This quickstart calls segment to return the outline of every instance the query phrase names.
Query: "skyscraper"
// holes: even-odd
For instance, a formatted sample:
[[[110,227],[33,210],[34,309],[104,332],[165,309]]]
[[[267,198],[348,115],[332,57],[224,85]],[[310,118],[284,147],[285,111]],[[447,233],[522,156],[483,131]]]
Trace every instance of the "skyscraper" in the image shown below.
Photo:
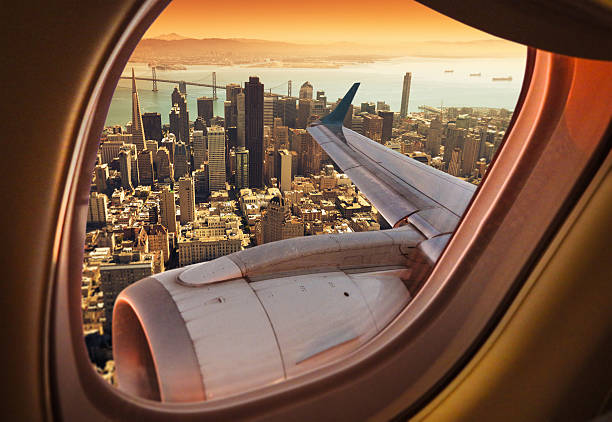
[[[442,124],[438,116],[430,122],[430,126],[427,134],[426,151],[432,158],[440,155],[440,150],[442,135]]]
[[[152,185],[154,181],[153,172],[153,161],[152,152],[146,149],[138,153],[139,182],[143,185]]]
[[[162,189],[160,199],[160,210],[161,224],[170,232],[177,234],[176,213],[176,208],[174,192],[170,190],[168,186],[164,186]]]
[[[236,158],[236,165],[235,184],[238,189],[247,188],[249,187],[248,171],[249,151],[242,147],[238,147],[235,154]]]
[[[373,114],[363,114],[363,135],[377,142],[381,143],[382,138],[383,124],[383,118],[377,115]]]
[[[226,126],[237,126],[237,95],[243,90],[239,84],[232,83],[226,85],[226,100],[230,102],[231,105],[228,111],[227,107],[225,111]]]
[[[180,110],[178,105],[173,105],[169,113],[169,121],[170,127],[169,129],[170,133],[175,134],[176,140],[180,140]]]
[[[95,178],[96,189],[98,193],[102,193],[106,191],[108,187],[107,184],[107,180],[109,177],[109,171],[108,164],[100,164],[96,165],[94,170]]]
[[[407,72],[404,77],[403,82],[402,97],[401,101],[400,118],[405,118],[408,113],[408,108],[410,91],[411,79],[411,72]]]
[[[108,200],[107,196],[101,193],[91,192],[90,195],[87,220],[87,223],[102,224],[106,223],[108,214],[107,205]]]
[[[161,143],[162,137],[162,132],[161,115],[158,113],[152,112],[142,114],[142,119],[144,131],[145,139],[148,140],[155,140]]]
[[[277,161],[278,165],[277,178],[279,179],[279,183],[281,192],[289,191],[291,189],[292,173],[292,156],[289,151],[285,149],[282,149],[278,151],[279,156]]]
[[[478,137],[471,133],[469,133],[466,137],[462,154],[462,162],[461,166],[462,170],[462,174],[465,176],[470,176],[475,168],[476,162],[478,158],[479,147],[480,141]]]
[[[264,125],[272,127],[273,125],[273,121],[277,103],[279,98],[275,96],[264,96]]]
[[[138,93],[136,87],[136,82],[134,73],[134,69],[132,67],[132,141],[136,146],[138,152],[139,152],[145,149],[145,140],[144,131],[140,107]]]
[[[181,177],[178,182],[179,188],[180,223],[185,224],[189,222],[193,222],[195,219],[195,189],[193,179],[189,177]]]
[[[245,145],[249,152],[249,186],[253,188],[258,188],[263,186],[263,163],[264,159],[263,142],[263,94],[264,86],[260,82],[258,77],[250,77],[248,82],[245,82]]]
[[[186,144],[189,144],[189,116],[188,112],[186,99],[186,95],[180,92],[176,86],[171,95],[172,101],[172,105],[178,105],[179,112],[178,133],[174,133],[176,134],[178,140],[182,141]],[[172,128],[172,121],[171,126]]]
[[[296,119],[297,115],[296,102],[296,98],[292,97],[288,97],[279,99],[278,109],[278,113],[281,118],[284,125],[290,128],[296,128]]]
[[[190,171],[189,166],[189,159],[188,148],[186,144],[182,141],[178,141],[175,145],[174,152],[174,176],[176,181],[181,177],[189,175]]]
[[[207,141],[203,131],[199,130],[194,130],[193,135],[193,146],[192,144],[193,152],[194,170],[199,169],[201,165],[207,160]]]
[[[160,147],[157,152],[155,160],[157,169],[157,177],[159,182],[171,182],[173,179],[173,166],[170,161],[169,153],[166,147]]]
[[[220,126],[212,126],[208,132],[209,156],[209,189],[212,191],[225,189],[226,174],[225,157],[225,130]]]
[[[198,117],[202,117],[206,122],[207,126],[210,126],[210,121],[213,116],[213,108],[214,102],[213,98],[207,97],[201,97],[197,99],[197,105]]]
[[[130,191],[133,189],[132,178],[132,152],[130,147],[126,146],[122,147],[119,153],[119,164],[120,168],[121,184],[123,188]]]
[[[392,132],[394,112],[385,110],[379,110],[378,115],[383,119],[382,128],[382,135],[381,139],[383,143],[389,141],[392,136]]]
[[[313,98],[313,87],[307,80],[301,87],[299,93],[299,98],[300,100],[304,99],[308,99],[312,100]]]
[[[209,169],[208,162],[204,162],[198,169],[193,172],[194,183],[195,191],[195,199],[197,203],[205,202],[210,194],[209,183]]]
[[[297,122],[296,126],[299,128],[305,129],[307,125],[312,112],[313,101],[310,99],[300,99],[299,102],[298,114],[297,118]]]
[[[246,137],[245,106],[245,94],[241,92],[236,95],[236,116],[237,138],[238,146],[245,147],[246,143]]]

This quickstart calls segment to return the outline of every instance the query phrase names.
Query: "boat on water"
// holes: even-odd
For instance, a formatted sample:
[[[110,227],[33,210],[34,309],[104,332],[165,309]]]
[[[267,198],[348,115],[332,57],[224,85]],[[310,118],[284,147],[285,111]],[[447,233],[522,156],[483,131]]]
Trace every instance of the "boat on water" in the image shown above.
[[[481,75],[480,71],[479,73],[470,73],[469,76],[472,77],[480,77]]]
[[[455,71],[451,69],[447,69],[449,70],[444,70],[444,73],[452,73]]]
[[[494,77],[493,76],[492,81],[512,81],[512,77],[510,76],[506,77]]]

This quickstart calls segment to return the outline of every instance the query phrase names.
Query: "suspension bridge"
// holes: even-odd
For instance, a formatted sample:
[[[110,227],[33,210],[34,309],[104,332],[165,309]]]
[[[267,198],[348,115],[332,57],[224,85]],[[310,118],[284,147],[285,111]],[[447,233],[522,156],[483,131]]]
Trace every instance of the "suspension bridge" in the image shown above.
[[[152,72],[151,77],[145,76],[135,76],[136,80],[148,81],[152,82],[152,91],[157,92],[158,90],[158,83],[169,83],[178,85],[180,93],[186,93],[186,88],[188,85],[195,86],[212,88],[212,99],[218,100],[217,89],[226,89],[226,85],[221,85],[217,83],[216,72],[211,72],[198,80],[194,81],[175,80],[160,78],[157,77],[156,67],[152,65],[151,70]],[[287,96],[291,96],[291,81],[286,82],[264,90],[267,91],[267,95],[278,96],[282,96],[286,94],[272,93],[272,91],[287,85]],[[120,79],[131,79],[131,76],[121,76]],[[206,80],[211,79],[210,83]]]

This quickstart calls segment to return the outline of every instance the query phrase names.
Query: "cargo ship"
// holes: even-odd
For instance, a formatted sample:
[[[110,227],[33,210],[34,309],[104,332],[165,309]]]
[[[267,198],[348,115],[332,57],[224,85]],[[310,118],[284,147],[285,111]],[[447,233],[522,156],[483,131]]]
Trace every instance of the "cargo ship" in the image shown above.
[[[492,81],[512,81],[512,77],[510,76],[506,77],[494,77],[493,76]]]

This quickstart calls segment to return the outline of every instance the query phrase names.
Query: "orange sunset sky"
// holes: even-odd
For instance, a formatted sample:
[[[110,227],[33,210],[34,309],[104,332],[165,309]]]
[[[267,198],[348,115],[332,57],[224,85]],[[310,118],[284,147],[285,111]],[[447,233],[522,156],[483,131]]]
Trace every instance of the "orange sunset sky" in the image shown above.
[[[306,43],[334,42],[343,41],[372,44],[384,42],[457,41],[490,40],[496,38],[448,18],[414,1],[398,0],[375,1],[355,0],[311,0],[307,1],[249,0],[222,1],[190,0],[173,0],[146,33],[145,38],[152,38],[163,34],[174,33],[193,38],[247,38]]]

